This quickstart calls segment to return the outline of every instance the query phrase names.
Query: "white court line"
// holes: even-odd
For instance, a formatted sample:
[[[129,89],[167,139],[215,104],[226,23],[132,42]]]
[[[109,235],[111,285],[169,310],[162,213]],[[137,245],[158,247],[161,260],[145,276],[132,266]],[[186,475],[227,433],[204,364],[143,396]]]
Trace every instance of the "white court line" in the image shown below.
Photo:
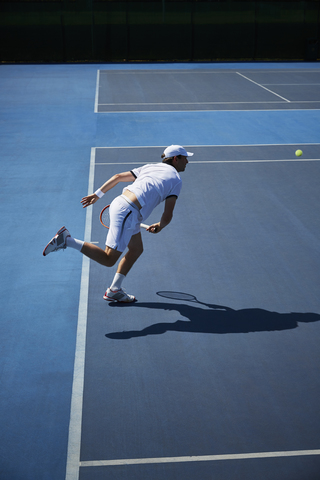
[[[311,85],[315,86],[319,86],[320,84],[320,83],[285,83],[269,83],[265,84],[265,83],[262,85],[267,86],[265,85],[270,86],[309,86]]]
[[[241,101],[237,102],[235,101],[229,102],[225,101],[225,102],[221,101],[213,102],[208,101],[206,102],[155,102],[138,103],[140,102],[134,103],[100,103],[99,106],[133,106],[137,105],[138,106],[143,105],[141,106],[150,105],[210,105],[245,104],[275,104],[284,103],[279,101]],[[308,103],[313,102],[312,100]]]
[[[132,69],[124,70],[101,70],[101,74],[135,74],[157,74],[155,75],[164,74],[229,74],[233,74],[242,69],[236,67],[227,69],[222,67],[221,69],[209,69],[205,66],[198,69],[191,69],[186,68],[185,70],[166,69],[168,68],[160,69],[136,70]],[[303,69],[283,69],[285,70],[253,68],[244,70],[244,72],[261,73],[319,73],[320,71],[319,67],[316,65],[314,69],[305,70]]]
[[[286,457],[301,456],[320,455],[320,449],[315,450],[282,451],[274,452],[263,452],[240,454],[211,455],[201,456],[166,457],[154,458],[123,459],[117,460],[84,461],[80,463],[80,467],[114,466],[123,465],[152,464],[174,463],[187,462],[213,461],[230,460],[252,459],[263,458],[273,458]]]
[[[270,144],[211,144],[203,145],[205,144],[193,145],[185,145],[185,148],[202,148],[206,147],[210,148],[215,147],[256,147],[291,146],[305,146],[303,145],[315,146],[320,145],[320,143],[315,143],[292,143]],[[134,146],[114,146],[94,147],[97,149],[134,149],[145,148],[149,149],[154,148],[166,148],[167,145],[138,145]]]
[[[217,74],[234,74],[236,69],[225,71],[211,70],[205,69],[191,70],[170,70],[166,69],[162,70],[133,70],[135,69],[129,70],[101,70],[101,74],[120,74],[118,75],[125,74],[137,74],[141,75],[148,74],[156,75],[163,74],[161,75],[167,74],[165,75],[171,74],[169,75],[176,74]]]
[[[249,160],[236,160],[208,161],[190,161],[187,163],[191,164],[195,164],[200,163],[198,164],[223,163],[269,163],[290,162],[307,162],[320,161],[320,159],[309,159],[297,158],[293,158],[291,159],[277,159]]]
[[[79,476],[80,453],[82,420],[83,394],[84,378],[85,351],[86,337],[89,282],[90,259],[83,255],[78,314],[78,320],[74,370],[71,401],[71,408],[69,428],[68,448],[67,453],[66,480],[78,480]],[[88,187],[88,195],[93,191],[94,183],[95,153],[95,149],[91,148],[91,154]],[[91,239],[92,221],[92,209],[87,209],[86,214],[85,233],[84,240],[89,243]]]
[[[238,72],[236,72],[238,75],[253,83],[262,88],[266,90],[274,95],[275,95],[287,102],[290,103],[290,101],[289,100],[274,92],[260,84],[254,81],[242,74]]]
[[[294,108],[284,108],[264,109],[258,108],[260,109],[254,109],[236,110],[232,109],[222,110],[181,110],[138,110],[140,111],[132,110],[124,110],[102,111],[96,112],[101,115],[122,114],[136,114],[134,115],[143,114],[164,114],[171,113],[169,114],[193,113],[191,114],[200,113],[202,114],[207,113],[219,113],[226,112],[230,113],[234,112],[244,114],[242,113],[261,112],[265,113],[272,112],[300,112],[305,111],[310,112],[319,111],[319,108],[300,108],[302,109]],[[320,101],[290,101],[290,106],[296,104],[304,104],[308,103],[315,104],[320,103]],[[280,102],[273,102],[279,104],[286,105],[289,103]],[[258,105],[262,102],[257,102]]]
[[[291,162],[309,162],[320,161],[320,159],[311,159],[295,158],[290,159],[273,159],[251,160],[221,160],[199,161],[188,161],[188,163],[193,165],[198,164],[211,164],[222,163],[220,164],[229,163],[268,163]],[[137,161],[135,162],[106,162],[96,163],[97,166],[108,165],[136,165],[155,164],[160,162],[141,162]]]
[[[97,70],[97,76],[96,85],[95,98],[94,109],[94,113],[100,113],[98,112],[99,102],[99,97],[100,79],[100,70]]]

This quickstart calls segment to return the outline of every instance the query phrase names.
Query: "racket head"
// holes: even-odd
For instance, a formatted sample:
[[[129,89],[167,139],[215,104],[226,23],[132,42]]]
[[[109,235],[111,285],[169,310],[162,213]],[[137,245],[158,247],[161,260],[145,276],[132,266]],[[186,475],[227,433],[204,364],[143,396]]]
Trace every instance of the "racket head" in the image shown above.
[[[110,204],[106,206],[101,210],[99,218],[100,218],[100,221],[103,226],[108,229],[110,228],[110,217],[109,210]],[[139,225],[145,229],[146,229],[150,226],[142,223]]]
[[[193,295],[181,292],[165,291],[160,291],[156,294],[162,297],[169,298],[174,300],[187,301],[194,301],[198,302],[195,296]]]
[[[104,207],[100,213],[100,216],[99,216],[101,224],[106,228],[109,229],[110,225],[110,218],[109,209],[110,205],[108,205]]]

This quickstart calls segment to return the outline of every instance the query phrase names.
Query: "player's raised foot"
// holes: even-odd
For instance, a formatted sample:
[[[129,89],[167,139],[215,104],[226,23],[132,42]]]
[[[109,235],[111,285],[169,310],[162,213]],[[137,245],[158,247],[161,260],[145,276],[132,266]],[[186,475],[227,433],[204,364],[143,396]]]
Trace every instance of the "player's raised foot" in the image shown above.
[[[108,288],[105,293],[103,297],[105,300],[110,301],[115,301],[123,303],[130,303],[136,301],[136,298],[132,295],[127,294],[123,289],[121,289],[113,291],[109,288]]]
[[[68,230],[64,227],[62,227],[47,245],[43,251],[43,256],[45,256],[52,252],[67,248],[66,242],[66,238],[71,236]]]

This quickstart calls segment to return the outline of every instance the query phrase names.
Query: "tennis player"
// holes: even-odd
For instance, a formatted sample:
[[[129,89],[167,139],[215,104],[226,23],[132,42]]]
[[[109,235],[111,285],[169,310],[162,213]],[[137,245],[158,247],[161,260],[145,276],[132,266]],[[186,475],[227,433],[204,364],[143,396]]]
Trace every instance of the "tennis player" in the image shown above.
[[[94,193],[82,198],[81,202],[84,208],[94,204],[106,193],[120,182],[132,183],[125,187],[121,195],[115,198],[110,206],[110,226],[106,240],[106,246],[105,251],[94,244],[72,238],[69,232],[65,227],[61,228],[44,249],[43,255],[70,247],[76,249],[91,259],[107,267],[114,266],[124,251],[129,248],[119,263],[113,282],[106,291],[103,298],[108,301],[131,302],[136,300],[133,295],[129,295],[122,289],[122,282],[143,251],[143,246],[140,228],[140,223],[146,220],[160,202],[165,202],[164,209],[160,221],[149,226],[146,231],[154,234],[158,233],[171,222],[176,201],[180,193],[182,184],[179,173],[184,171],[188,162],[187,157],[192,156],[192,152],[187,152],[181,145],[171,145],[165,149],[160,163],[148,164],[132,170],[114,175],[107,181]]]

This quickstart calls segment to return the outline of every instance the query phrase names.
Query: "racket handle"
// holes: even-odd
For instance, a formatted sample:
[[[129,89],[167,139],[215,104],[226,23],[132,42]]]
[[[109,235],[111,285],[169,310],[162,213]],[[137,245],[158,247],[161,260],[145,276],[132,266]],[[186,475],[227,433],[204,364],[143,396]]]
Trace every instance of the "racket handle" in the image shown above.
[[[147,228],[150,226],[142,223],[139,225],[143,228],[147,229]]]

